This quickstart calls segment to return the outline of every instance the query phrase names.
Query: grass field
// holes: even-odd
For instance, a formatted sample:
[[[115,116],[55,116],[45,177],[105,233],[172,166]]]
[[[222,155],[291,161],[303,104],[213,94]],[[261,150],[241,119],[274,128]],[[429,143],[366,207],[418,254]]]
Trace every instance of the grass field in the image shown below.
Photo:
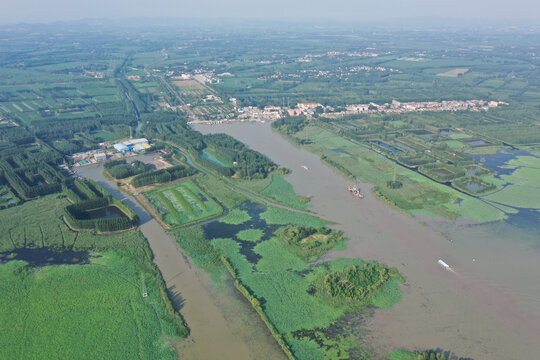
[[[141,278],[136,264],[113,253],[106,253],[94,263],[89,265],[63,265],[32,269],[27,268],[23,262],[12,262],[0,266],[0,330],[3,335],[0,340],[0,357],[8,359],[23,358],[55,359],[66,358],[101,358],[176,359],[175,352],[163,336],[173,336],[174,332],[161,321],[159,309],[159,295],[149,289],[152,296],[142,298]]]
[[[168,187],[159,189],[145,194],[158,213],[166,223],[172,226],[176,226],[216,216],[221,214],[223,209],[205,193],[192,181],[190,180]]]
[[[204,158],[210,161],[219,166],[224,167],[232,167],[233,165],[232,163],[224,159],[217,154],[207,148],[206,148],[202,150],[201,156]]]
[[[7,235],[0,237],[0,252],[19,253],[18,249],[33,250],[47,248],[54,252],[76,251],[89,254],[89,262],[78,265],[45,265],[38,267],[29,267],[25,261],[13,261],[0,264],[0,331],[5,335],[0,340],[0,358],[30,358],[49,359],[72,358],[115,358],[176,359],[174,350],[167,339],[188,334],[181,321],[174,311],[166,294],[162,278],[152,261],[152,256],[145,239],[140,232],[135,230],[110,235],[96,235],[90,231],[72,232],[62,220],[63,207],[69,203],[66,199],[59,199],[53,194],[12,208],[1,211],[0,233]],[[143,288],[148,293],[148,297],[142,298]]]

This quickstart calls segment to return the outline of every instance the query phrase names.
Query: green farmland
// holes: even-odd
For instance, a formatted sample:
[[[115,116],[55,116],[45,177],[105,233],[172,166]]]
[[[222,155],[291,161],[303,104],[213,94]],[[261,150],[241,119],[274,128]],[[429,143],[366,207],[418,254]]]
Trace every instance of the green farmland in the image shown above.
[[[147,198],[165,222],[171,226],[176,226],[199,221],[208,218],[219,216],[222,212],[222,208],[195,184],[193,181],[189,180],[176,185],[156,190],[145,194]]]

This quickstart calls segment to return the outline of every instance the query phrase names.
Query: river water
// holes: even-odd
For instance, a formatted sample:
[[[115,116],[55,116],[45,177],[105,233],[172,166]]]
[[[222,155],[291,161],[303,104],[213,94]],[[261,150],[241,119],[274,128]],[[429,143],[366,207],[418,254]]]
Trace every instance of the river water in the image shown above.
[[[92,165],[76,169],[78,175],[95,180],[136,212],[141,221],[140,230],[148,240],[151,249],[154,255],[154,261],[160,270],[175,306],[180,311],[191,331],[188,338],[177,341],[175,345],[180,359],[203,360],[225,359],[229,360],[248,359],[285,359],[285,356],[258,316],[235,289],[232,283],[218,287],[213,283],[208,274],[198,268],[178,246],[172,236],[167,232],[138,204],[134,198],[119,191],[113,181],[106,180],[102,175],[103,165]],[[152,155],[139,155],[138,159],[144,161],[152,159]]]
[[[349,240],[346,251],[334,251],[325,256],[329,259],[337,257],[357,257],[377,260],[390,266],[396,266],[406,279],[403,299],[391,309],[377,310],[367,324],[371,343],[382,358],[390,350],[396,348],[450,350],[460,356],[478,359],[536,359],[540,353],[540,285],[538,278],[540,272],[540,232],[538,226],[524,229],[503,222],[479,226],[463,220],[454,222],[428,217],[411,218],[379,201],[368,191],[370,184],[361,184],[365,197],[362,201],[353,197],[344,189],[351,182],[327,166],[315,155],[293,145],[272,130],[269,124],[234,124],[196,125],[195,129],[205,133],[226,133],[246,143],[250,148],[260,151],[279,164],[293,170],[287,178],[299,195],[312,196],[311,209],[324,218],[338,223],[335,227],[344,231]],[[436,262],[441,258],[453,268],[453,272],[445,270]]]

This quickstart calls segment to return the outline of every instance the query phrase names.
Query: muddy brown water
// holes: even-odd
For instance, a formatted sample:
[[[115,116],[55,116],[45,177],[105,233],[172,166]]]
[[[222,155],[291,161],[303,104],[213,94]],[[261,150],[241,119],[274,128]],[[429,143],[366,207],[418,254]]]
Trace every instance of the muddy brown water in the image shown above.
[[[148,241],[154,256],[154,261],[159,268],[175,305],[180,311],[190,329],[190,337],[174,342],[180,359],[199,360],[228,359],[232,360],[245,359],[285,359],[285,356],[258,316],[244,299],[236,292],[232,283],[219,286],[212,281],[207,273],[199,269],[178,246],[172,236],[167,232],[138,204],[134,198],[118,190],[115,183],[104,178],[101,164],[77,168],[77,173],[83,177],[93,179],[134,210],[141,219],[140,229]],[[137,158],[143,161],[148,160],[151,156],[143,155]]]
[[[362,201],[353,197],[344,189],[351,182],[323,163],[318,156],[295,146],[273,131],[268,124],[235,123],[216,125],[196,125],[195,129],[205,133],[226,133],[246,143],[249,147],[265,154],[277,163],[293,170],[287,178],[299,195],[312,196],[311,209],[326,219],[337,222],[336,228],[342,229],[350,240],[345,251],[332,251],[325,258],[354,257],[378,260],[390,266],[396,266],[408,281],[403,286],[403,299],[391,309],[379,309],[367,323],[371,343],[382,359],[389,350],[397,348],[450,350],[460,356],[478,359],[536,359],[540,353],[540,302],[540,251],[538,226],[531,229],[521,229],[502,223],[475,225],[462,220],[454,222],[428,217],[411,218],[375,198],[369,191],[370,185],[360,184],[365,196]],[[454,272],[444,270],[437,262],[441,258],[453,268]]]

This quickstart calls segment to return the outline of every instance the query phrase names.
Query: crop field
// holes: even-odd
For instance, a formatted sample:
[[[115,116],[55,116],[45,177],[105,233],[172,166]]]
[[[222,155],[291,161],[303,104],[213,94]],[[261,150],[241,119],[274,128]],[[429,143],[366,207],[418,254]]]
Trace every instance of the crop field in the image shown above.
[[[225,104],[213,103],[215,104],[207,104],[194,106],[192,109],[193,112],[198,115],[205,119],[213,120],[223,119],[227,117],[231,117],[234,113],[232,106]]]
[[[145,193],[145,195],[166,223],[172,226],[176,226],[201,220],[222,214],[222,208],[205,193],[193,182],[189,180],[170,187],[155,190],[149,193]]]
[[[204,88],[195,80],[175,80],[177,81],[173,81],[173,84],[181,88],[182,88],[183,91],[188,91],[192,89],[197,89]]]

